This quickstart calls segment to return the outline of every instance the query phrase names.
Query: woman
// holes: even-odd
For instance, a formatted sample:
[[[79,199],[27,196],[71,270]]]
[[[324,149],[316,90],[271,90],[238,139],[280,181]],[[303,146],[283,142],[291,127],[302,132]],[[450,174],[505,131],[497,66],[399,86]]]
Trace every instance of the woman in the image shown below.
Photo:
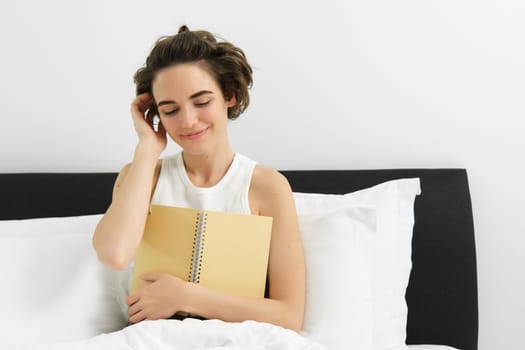
[[[252,84],[251,69],[242,50],[226,42],[217,42],[213,35],[205,31],[191,31],[183,25],[176,35],[160,38],[148,57],[145,65],[135,73],[137,96],[131,105],[131,114],[139,140],[132,162],[123,167],[115,183],[112,203],[94,232],[93,243],[101,263],[115,269],[126,269],[131,262],[141,239],[150,203],[159,204],[168,202],[173,205],[268,216],[274,217],[268,267],[269,298],[255,299],[223,294],[183,280],[171,275],[151,272],[140,277],[152,283],[127,298],[130,321],[134,323],[147,319],[169,318],[179,311],[235,322],[250,320],[267,322],[297,331],[302,327],[305,299],[305,266],[295,207],[291,190],[287,180],[275,170],[264,167],[233,151],[228,140],[227,125],[228,119],[235,119],[245,110],[249,102],[248,89]],[[182,148],[182,153],[163,159],[159,158],[167,143],[167,135]],[[160,119],[157,125],[154,121],[156,114]]]

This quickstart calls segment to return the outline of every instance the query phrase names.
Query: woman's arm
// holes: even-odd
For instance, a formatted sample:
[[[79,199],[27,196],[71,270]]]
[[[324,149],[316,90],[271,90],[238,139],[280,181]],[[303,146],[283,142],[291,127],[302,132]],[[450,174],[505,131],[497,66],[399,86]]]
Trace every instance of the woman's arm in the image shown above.
[[[112,203],[96,227],[93,237],[93,245],[101,262],[111,268],[121,270],[127,268],[134,255],[142,237],[144,227],[149,207],[152,190],[156,182],[160,162],[147,151],[137,147],[133,161],[124,167],[115,181]]]
[[[153,283],[128,297],[127,303],[130,307],[129,314],[131,323],[147,319],[167,318],[179,310],[209,318],[214,318],[236,322],[247,320],[254,320],[276,324],[297,331],[301,329],[304,316],[305,294],[305,266],[294,201],[290,187],[286,179],[280,174],[273,170],[257,167],[252,182],[250,201],[256,208],[258,214],[273,217],[272,238],[270,248],[269,267],[270,299],[258,299],[234,296],[214,291],[196,284],[188,283],[167,274],[149,273],[141,277]]]
[[[93,245],[101,262],[114,269],[123,269],[127,268],[134,255],[142,237],[144,227],[151,197],[158,175],[160,167],[159,156],[166,146],[167,140],[165,128],[160,123],[157,132],[153,127],[153,116],[151,107],[154,101],[150,93],[145,93],[138,96],[131,104],[131,114],[139,140],[132,162],[124,167],[117,178],[114,186],[112,202],[106,213],[98,224],[93,237]]]

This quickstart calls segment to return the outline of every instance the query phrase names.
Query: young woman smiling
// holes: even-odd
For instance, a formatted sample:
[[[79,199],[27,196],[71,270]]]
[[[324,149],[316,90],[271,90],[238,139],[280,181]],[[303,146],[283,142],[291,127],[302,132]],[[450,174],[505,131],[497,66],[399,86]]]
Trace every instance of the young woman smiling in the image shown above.
[[[93,244],[101,262],[114,269],[127,269],[141,240],[150,203],[267,216],[274,217],[268,267],[269,297],[262,299],[240,297],[217,292],[164,273],[146,273],[140,277],[153,283],[127,297],[130,323],[150,319],[170,318],[178,311],[234,322],[253,320],[272,323],[297,331],[302,328],[305,300],[305,266],[295,207],[291,189],[286,179],[278,171],[260,165],[232,149],[228,138],[228,119],[236,119],[249,105],[248,91],[252,83],[252,71],[242,50],[227,42],[218,40],[207,31],[191,31],[183,25],[176,35],[159,38],[143,66],[134,75],[138,95],[131,105],[131,116],[139,139],[132,161],[123,167],[115,182],[112,203],[98,225],[93,237]],[[161,159],[160,155],[167,145],[168,137],[182,148],[181,152]]]

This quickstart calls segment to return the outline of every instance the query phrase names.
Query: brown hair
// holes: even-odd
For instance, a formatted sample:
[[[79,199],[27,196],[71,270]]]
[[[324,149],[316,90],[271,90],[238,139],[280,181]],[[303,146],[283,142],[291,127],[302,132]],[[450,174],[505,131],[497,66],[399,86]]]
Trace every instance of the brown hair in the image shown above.
[[[203,62],[203,67],[209,72],[219,85],[219,86],[226,101],[235,96],[236,104],[228,109],[228,119],[235,119],[249,106],[249,95],[248,90],[252,85],[252,70],[242,50],[228,42],[224,41],[218,42],[214,35],[206,31],[191,31],[184,24],[175,35],[161,37],[156,42],[148,57],[144,66],[137,70],[134,76],[137,95],[146,92],[152,93],[152,83],[157,73],[162,69],[180,63]]]

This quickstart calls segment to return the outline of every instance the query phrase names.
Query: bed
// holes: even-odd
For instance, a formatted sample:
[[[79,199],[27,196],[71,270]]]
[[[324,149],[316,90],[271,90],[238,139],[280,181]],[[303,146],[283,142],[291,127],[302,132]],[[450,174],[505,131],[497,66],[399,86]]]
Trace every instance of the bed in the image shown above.
[[[435,344],[465,350],[477,350],[478,334],[478,311],[476,254],[471,202],[466,169],[381,169],[377,170],[345,170],[281,171],[288,179],[295,193],[333,194],[339,198],[344,194],[360,193],[381,184],[404,179],[419,179],[420,194],[414,197],[413,212],[414,219],[409,248],[411,265],[408,276],[408,285],[403,290],[407,311],[406,318],[400,321],[403,328],[403,342],[414,348],[419,344]],[[117,173],[7,173],[0,175],[0,232],[3,250],[2,270],[9,270],[11,280],[4,279],[2,297],[14,297],[8,293],[13,284],[39,280],[25,289],[36,289],[47,284],[36,268],[27,266],[34,256],[14,256],[16,247],[26,247],[34,232],[24,234],[24,240],[16,241],[17,228],[28,221],[30,230],[50,224],[45,218],[52,218],[54,226],[61,220],[84,217],[96,218],[105,211],[110,203],[112,189]],[[26,326],[26,340],[31,338],[27,323],[21,324],[5,313],[0,319],[4,338],[0,337],[0,342],[14,342],[7,335],[16,333],[23,335]],[[73,324],[76,320],[67,320],[65,316],[59,321],[51,319],[46,322],[41,321],[35,328],[58,328],[62,323]],[[27,296],[15,296],[14,304],[32,304],[29,292]],[[373,337],[375,333],[364,327],[356,337]],[[356,211],[354,206],[351,215],[358,217],[371,206],[365,206]],[[33,263],[45,270],[45,254]],[[361,343],[361,347],[377,350],[379,346],[369,343]],[[343,328],[334,330],[332,324],[332,335],[337,335],[349,331]],[[60,267],[66,269],[69,263],[65,256]],[[67,288],[68,280],[63,278],[61,288]],[[47,305],[42,296],[37,306]],[[9,247],[5,242],[19,244],[14,248]],[[67,257],[73,259],[76,254],[73,250]],[[378,326],[373,320],[368,320],[370,326]],[[37,234],[44,235],[55,227]],[[191,319],[188,323],[195,328],[195,322]],[[48,245],[42,241],[37,244],[43,247]],[[104,324],[104,320],[97,320],[97,325]],[[33,308],[27,315],[36,314]],[[46,297],[53,300],[55,293]],[[343,314],[344,320],[352,316]],[[265,327],[262,333],[271,331]],[[106,312],[117,310],[109,308]]]

